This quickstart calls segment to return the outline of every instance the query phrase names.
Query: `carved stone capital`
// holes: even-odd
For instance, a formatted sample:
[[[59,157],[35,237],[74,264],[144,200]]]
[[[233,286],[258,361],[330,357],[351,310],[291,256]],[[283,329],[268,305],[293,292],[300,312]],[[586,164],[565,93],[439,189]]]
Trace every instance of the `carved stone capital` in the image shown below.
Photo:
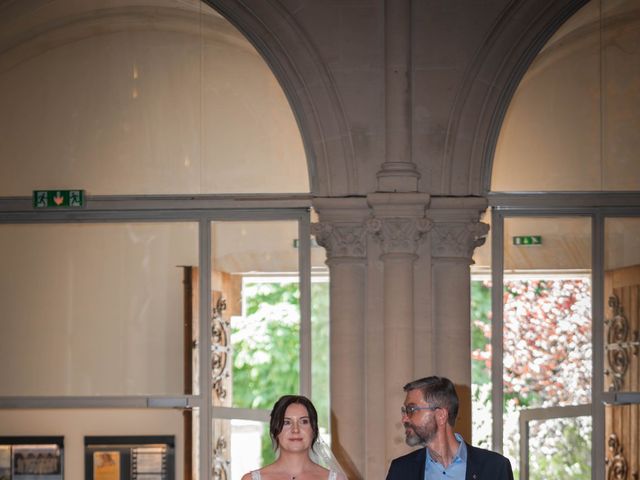
[[[455,258],[468,259],[470,263],[473,255],[474,249],[484,244],[489,229],[489,225],[481,222],[461,223],[435,223],[432,233],[432,256],[438,258]]]
[[[328,261],[339,257],[364,258],[366,255],[366,236],[364,227],[360,224],[343,224],[336,222],[320,222],[311,224],[311,232],[316,237],[317,243],[326,249]]]
[[[382,246],[384,254],[395,253],[400,253],[415,254],[420,241],[424,238],[425,234],[432,228],[432,224],[431,220],[425,217],[419,218],[385,218],[371,217],[366,223],[366,229]]]

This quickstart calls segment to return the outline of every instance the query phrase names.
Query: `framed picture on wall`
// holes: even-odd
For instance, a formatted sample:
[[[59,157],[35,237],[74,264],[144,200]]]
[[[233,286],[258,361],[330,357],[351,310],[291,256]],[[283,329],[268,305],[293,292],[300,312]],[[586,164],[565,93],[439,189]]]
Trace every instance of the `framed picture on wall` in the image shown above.
[[[0,480],[63,480],[64,458],[63,437],[0,437]]]
[[[111,450],[93,451],[93,476],[94,480],[120,480],[120,452]]]
[[[99,436],[85,437],[85,480],[175,480],[175,439],[172,435],[165,436],[161,435],[157,436]]]
[[[12,460],[14,477],[13,480],[52,480],[61,478],[61,459],[59,449],[57,445],[21,445],[12,447]]]

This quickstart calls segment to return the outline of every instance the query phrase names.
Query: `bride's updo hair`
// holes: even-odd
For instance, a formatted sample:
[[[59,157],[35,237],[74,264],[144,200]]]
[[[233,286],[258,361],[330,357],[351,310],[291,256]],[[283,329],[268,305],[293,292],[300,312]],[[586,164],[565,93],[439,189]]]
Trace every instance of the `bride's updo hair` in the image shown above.
[[[278,436],[282,431],[284,423],[286,409],[292,404],[300,404],[306,408],[313,433],[311,448],[314,446],[319,434],[318,423],[318,417],[317,412],[313,404],[307,397],[299,395],[285,395],[276,401],[270,415],[270,435],[275,449],[279,448]]]

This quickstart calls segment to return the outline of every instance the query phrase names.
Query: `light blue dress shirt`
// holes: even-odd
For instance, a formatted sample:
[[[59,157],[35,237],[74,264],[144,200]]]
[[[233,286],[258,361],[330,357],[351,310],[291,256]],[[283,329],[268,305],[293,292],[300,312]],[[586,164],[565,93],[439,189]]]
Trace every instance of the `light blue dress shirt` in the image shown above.
[[[426,480],[442,479],[451,480],[465,480],[467,460],[467,448],[461,435],[455,433],[456,440],[459,442],[459,447],[450,465],[446,468],[431,457],[428,447],[426,450],[425,473],[424,478]]]

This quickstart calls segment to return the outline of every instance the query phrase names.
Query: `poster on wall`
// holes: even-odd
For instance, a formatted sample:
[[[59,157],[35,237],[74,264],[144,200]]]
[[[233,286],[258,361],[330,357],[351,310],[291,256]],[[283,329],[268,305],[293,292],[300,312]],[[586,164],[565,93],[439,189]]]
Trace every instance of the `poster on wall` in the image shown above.
[[[64,438],[60,436],[0,436],[0,480],[62,480],[64,476]]]
[[[0,480],[11,480],[11,447],[7,445],[0,445]]]
[[[175,438],[171,435],[152,435],[148,436],[85,436],[85,480],[175,480]]]
[[[132,449],[132,480],[142,479],[147,480],[162,480],[167,477],[166,466],[166,454],[167,448],[164,446],[149,446],[147,447],[137,447]]]
[[[98,451],[93,453],[93,476],[94,480],[120,480],[120,452],[116,451]]]
[[[57,445],[13,445],[12,450],[13,480],[62,480],[62,471],[60,450]]]

